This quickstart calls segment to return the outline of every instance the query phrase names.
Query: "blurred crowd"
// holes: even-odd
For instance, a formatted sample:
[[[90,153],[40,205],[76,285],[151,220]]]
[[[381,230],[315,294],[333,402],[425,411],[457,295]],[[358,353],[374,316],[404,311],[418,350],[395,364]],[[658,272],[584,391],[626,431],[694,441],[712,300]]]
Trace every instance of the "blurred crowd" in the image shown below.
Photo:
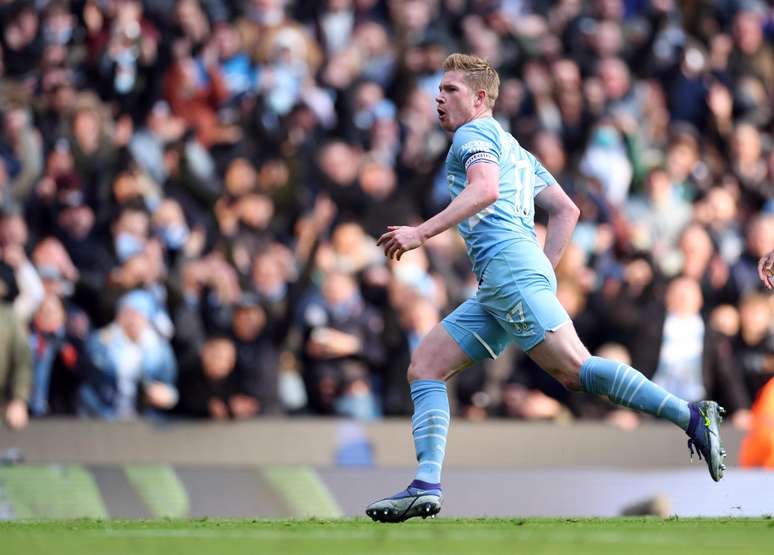
[[[106,419],[201,417],[220,420],[284,414],[341,415],[365,420],[410,413],[405,372],[412,351],[439,319],[474,292],[477,286],[459,236],[451,230],[389,263],[374,242],[388,225],[418,223],[449,203],[444,164],[450,139],[437,124],[434,101],[445,55],[458,50],[486,57],[499,70],[502,83],[494,115],[558,180],[583,211],[574,239],[558,268],[559,297],[591,351],[629,363],[688,401],[711,397],[726,405],[738,427],[747,427],[751,402],[774,373],[774,299],[756,278],[757,259],[774,248],[774,8],[771,3],[737,0],[297,0],[0,0],[0,403],[6,423],[22,428],[31,416],[68,415]],[[453,381],[453,411],[462,417],[566,420],[595,417],[633,428],[640,417],[585,395],[571,395],[515,349],[470,369]]]

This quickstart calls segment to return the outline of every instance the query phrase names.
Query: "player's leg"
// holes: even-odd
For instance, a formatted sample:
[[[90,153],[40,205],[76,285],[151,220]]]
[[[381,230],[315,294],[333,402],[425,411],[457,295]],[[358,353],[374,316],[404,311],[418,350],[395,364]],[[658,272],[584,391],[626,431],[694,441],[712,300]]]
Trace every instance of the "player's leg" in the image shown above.
[[[721,420],[721,412],[716,403],[709,401],[691,404],[672,395],[630,366],[597,357],[592,357],[578,337],[567,313],[555,296],[556,286],[555,275],[543,253],[534,245],[520,244],[515,248],[506,247],[490,261],[479,289],[478,299],[481,304],[516,341],[533,360],[568,388],[607,396],[613,402],[672,421],[686,431],[708,463],[713,480],[721,479],[723,470],[723,452],[718,433],[718,424]]]
[[[614,403],[668,420],[683,428],[690,438],[689,447],[695,446],[700,454],[706,459],[712,477],[716,482],[722,477],[725,466],[723,462],[725,452],[720,441],[718,425],[722,420],[722,409],[713,401],[690,403],[673,395],[645,377],[642,373],[628,365],[599,357],[591,356],[583,345],[570,322],[558,329],[545,333],[543,341],[528,351],[528,355],[542,368],[554,376],[569,389],[580,390],[608,397]]]
[[[450,414],[446,380],[471,364],[472,360],[454,340],[442,324],[437,324],[425,337],[412,355],[407,375],[414,410],[412,418],[412,432],[418,465],[413,485],[425,489],[440,489],[441,473],[450,421]]]
[[[606,396],[614,403],[639,410],[671,421],[683,429],[687,428],[690,422],[690,411],[687,402],[674,396],[648,379],[637,370],[625,364],[590,355],[578,337],[573,325],[569,323],[555,331],[545,333],[544,340],[526,353],[540,366],[555,377],[568,389],[585,391]]]
[[[414,408],[412,426],[418,463],[415,481],[440,487],[440,478],[450,418],[446,382],[451,377],[474,362],[489,358],[495,358],[511,341],[510,337],[503,331],[495,319],[485,311],[476,298],[467,300],[451,313],[424,338],[413,354],[407,374]]]
[[[392,496],[372,503],[366,509],[366,514],[376,521],[399,522],[415,516],[431,516],[440,511],[442,498],[441,475],[450,418],[446,381],[475,361],[496,356],[510,341],[493,318],[483,310],[475,299],[469,299],[432,329],[413,353],[407,375],[409,382],[414,410],[412,421],[412,431],[418,463],[415,478],[407,488]]]
[[[374,520],[390,522],[398,522],[417,516],[433,516],[440,511],[442,498],[441,475],[450,418],[449,404],[445,380],[470,364],[471,360],[453,339],[442,325],[438,324],[428,334],[413,353],[408,371],[409,384],[414,410],[412,421],[412,432],[418,464],[414,480],[403,491],[370,504],[366,509],[366,514]]]

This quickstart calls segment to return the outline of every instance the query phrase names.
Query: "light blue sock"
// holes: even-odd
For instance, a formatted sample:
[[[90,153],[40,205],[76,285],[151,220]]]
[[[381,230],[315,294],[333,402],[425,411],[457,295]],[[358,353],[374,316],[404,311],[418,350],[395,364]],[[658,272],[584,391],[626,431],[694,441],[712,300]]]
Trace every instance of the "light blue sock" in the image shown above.
[[[647,378],[637,370],[627,365],[598,357],[591,357],[581,366],[580,373],[581,386],[587,392],[606,396],[614,403],[669,420],[685,430],[690,423],[690,411],[687,402],[671,394]]]
[[[449,405],[445,381],[431,380],[417,380],[409,384],[414,408],[414,415],[412,419],[412,431],[418,463],[416,479],[431,484],[440,484],[441,471],[445,451],[448,428],[450,420]]]

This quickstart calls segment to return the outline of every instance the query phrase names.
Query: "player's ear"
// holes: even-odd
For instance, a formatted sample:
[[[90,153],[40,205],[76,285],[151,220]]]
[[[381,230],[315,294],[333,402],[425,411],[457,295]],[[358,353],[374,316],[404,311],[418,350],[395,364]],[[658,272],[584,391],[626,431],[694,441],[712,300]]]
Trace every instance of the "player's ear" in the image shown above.
[[[481,89],[477,91],[476,98],[476,105],[477,107],[487,102],[487,94],[485,90]]]

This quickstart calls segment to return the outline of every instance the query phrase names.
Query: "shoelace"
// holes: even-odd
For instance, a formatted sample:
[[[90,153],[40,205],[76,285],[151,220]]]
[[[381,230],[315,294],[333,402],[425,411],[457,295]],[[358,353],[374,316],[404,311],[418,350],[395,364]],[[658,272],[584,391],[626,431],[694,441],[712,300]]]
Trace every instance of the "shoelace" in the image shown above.
[[[687,445],[690,451],[690,459],[692,463],[694,452],[695,447],[695,453],[697,456],[698,460],[702,460],[702,456],[700,448],[698,443],[692,438],[687,441]]]

